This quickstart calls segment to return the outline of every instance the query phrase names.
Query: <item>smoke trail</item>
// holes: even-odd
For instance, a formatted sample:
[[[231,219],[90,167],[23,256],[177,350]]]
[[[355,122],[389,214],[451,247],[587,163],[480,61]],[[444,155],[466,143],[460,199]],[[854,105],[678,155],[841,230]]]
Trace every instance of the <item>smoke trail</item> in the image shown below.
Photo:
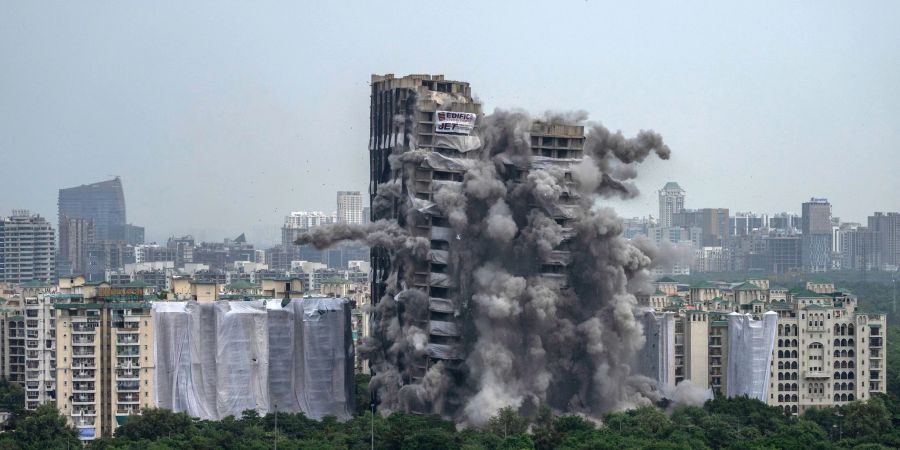
[[[393,211],[397,221],[380,221],[362,227],[339,224],[313,229],[296,241],[322,248],[343,240],[357,240],[373,246],[375,255],[390,260],[386,294],[374,305],[374,334],[359,348],[375,372],[370,388],[377,392],[382,411],[401,409],[438,413],[464,423],[481,424],[503,407],[515,407],[525,414],[534,414],[541,405],[596,417],[603,412],[647,404],[660,398],[651,379],[635,374],[630,366],[645,340],[633,293],[645,284],[647,271],[660,251],[635,245],[621,237],[623,224],[611,209],[593,207],[598,199],[614,196],[628,198],[638,194],[631,180],[637,176],[637,166],[652,154],[666,160],[671,152],[657,133],[643,130],[632,139],[588,121],[584,112],[546,114],[537,121],[522,111],[497,111],[476,123],[482,147],[453,157],[416,149],[390,156],[392,173],[413,174],[420,167],[459,173],[459,178],[434,181],[430,200],[414,197],[416,176],[400,176],[378,186],[375,210]],[[582,158],[568,160],[533,156],[531,130],[557,124],[575,124],[587,126]],[[428,239],[415,233],[415,224],[429,222],[445,228],[450,235],[447,247],[434,247]],[[440,286],[447,298],[414,288],[414,280],[425,270],[431,286]]]

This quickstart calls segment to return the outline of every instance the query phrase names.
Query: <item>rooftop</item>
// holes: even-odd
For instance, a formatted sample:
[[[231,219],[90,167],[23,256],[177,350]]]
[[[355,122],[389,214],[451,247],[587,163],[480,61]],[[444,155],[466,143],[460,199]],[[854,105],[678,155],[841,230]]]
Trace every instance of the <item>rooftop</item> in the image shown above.
[[[733,288],[735,290],[760,290],[762,289],[758,286],[752,283],[746,281],[741,284]]]
[[[789,291],[792,296],[798,298],[832,298],[832,295],[817,293],[805,288],[799,288],[797,289],[793,289]]]

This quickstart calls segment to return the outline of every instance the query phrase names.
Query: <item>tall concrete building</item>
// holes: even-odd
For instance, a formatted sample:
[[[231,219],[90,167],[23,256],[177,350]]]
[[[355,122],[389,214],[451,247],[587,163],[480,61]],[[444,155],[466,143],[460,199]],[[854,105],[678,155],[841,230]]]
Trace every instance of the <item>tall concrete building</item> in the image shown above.
[[[34,410],[41,404],[55,401],[56,397],[55,356],[55,325],[50,297],[54,287],[48,284],[37,282],[30,282],[23,285],[25,346],[25,387],[26,397],[25,409]]]
[[[801,260],[803,270],[807,272],[821,272],[831,269],[832,241],[833,237],[832,220],[832,211],[831,206],[827,199],[821,198],[813,198],[802,204],[802,211],[801,228],[802,232],[801,245]]]
[[[119,240],[125,240],[126,210],[124,194],[121,180],[117,177],[111,180],[59,190],[58,203],[58,208],[60,227],[64,218],[74,218],[89,219],[94,222],[96,241]],[[60,248],[68,244],[60,241]]]
[[[141,407],[155,407],[154,385],[155,367],[153,320],[150,303],[147,299],[148,288],[137,283],[132,286],[112,287],[105,283],[94,286],[85,283],[83,276],[60,280],[59,293],[48,294],[55,317],[55,383],[58,391],[57,408],[79,432],[81,440],[90,440],[103,435],[111,435],[130,414],[138,414]]]
[[[372,247],[371,252],[372,282],[372,298],[374,303],[380,302],[390,286],[393,290],[404,284],[422,291],[431,298],[431,308],[420,318],[425,321],[434,320],[449,323],[443,336],[429,336],[428,352],[423,355],[411,355],[403,370],[405,383],[416,383],[421,381],[431,363],[438,360],[459,361],[463,356],[459,347],[459,334],[453,322],[453,301],[454,291],[447,276],[439,273],[431,275],[446,268],[450,246],[451,234],[447,218],[416,215],[411,217],[415,222],[408,222],[405,202],[394,202],[389,205],[376,206],[379,190],[398,180],[415,180],[415,192],[409,192],[410,197],[426,200],[431,198],[436,180],[462,182],[463,169],[445,166],[431,167],[426,162],[417,167],[398,170],[391,165],[390,156],[418,149],[454,157],[463,156],[454,143],[463,143],[473,136],[449,137],[436,131],[437,113],[442,110],[481,116],[481,105],[473,100],[469,83],[445,80],[442,75],[413,75],[397,78],[389,74],[383,76],[373,75],[371,86],[370,125],[370,193],[372,209],[372,220],[394,219],[414,235],[429,239],[431,251],[441,255],[434,264],[416,262],[416,266],[401,270],[402,261],[392,262],[389,252],[382,247]]]
[[[658,225],[662,227],[670,227],[674,225],[674,215],[680,212],[684,209],[685,191],[675,182],[669,182],[658,192],[659,200],[659,220]]]
[[[689,210],[684,209],[672,215],[673,226],[686,228],[695,227],[699,227],[702,232],[701,246],[722,246],[732,234],[732,229],[729,217],[729,210],[726,208],[702,208]]]
[[[467,171],[483,146],[477,134],[482,105],[474,100],[468,83],[446,80],[442,75],[412,75],[401,78],[372,75],[370,120],[370,173],[371,220],[392,219],[412,235],[429,243],[427,260],[393,258],[385,248],[371,248],[372,298],[376,304],[388,293],[399,292],[405,287],[420,290],[428,299],[428,308],[411,317],[408,313],[401,321],[401,327],[411,322],[428,327],[424,353],[405,354],[400,368],[404,384],[418,384],[433,365],[441,362],[449,372],[462,377],[459,364],[465,357],[455,312],[466,300],[460,299],[460,288],[451,276],[458,258],[451,218],[438,208],[428,208],[443,187],[461,187]],[[582,158],[585,141],[584,128],[578,125],[552,124],[537,121],[530,124],[529,142],[532,158],[520,161],[510,161],[505,169],[517,179],[526,179],[529,173],[548,166],[565,171]],[[556,249],[548,259],[537,262],[542,283],[561,286],[567,283],[564,266],[570,255],[567,250]],[[556,205],[546,208],[548,217],[564,227],[570,219],[566,207],[574,207],[576,199],[564,194]],[[392,164],[393,157],[414,150],[423,157],[415,162]],[[393,194],[379,198],[380,191],[391,189],[399,184],[403,186],[402,200],[386,202]],[[453,409],[454,398],[445,407]],[[564,179],[571,180],[570,172]]]
[[[801,236],[767,236],[762,239],[765,245],[765,254],[764,269],[772,273],[779,274],[799,271],[801,267]]]
[[[57,257],[57,273],[61,276],[72,274],[82,274],[86,273],[88,247],[95,242],[95,229],[93,219],[64,217],[60,219],[59,238],[60,245]]]
[[[145,228],[143,227],[131,224],[126,224],[124,228],[124,239],[128,245],[135,246],[140,245],[145,243]]]
[[[871,233],[872,245],[871,255],[867,258],[873,262],[875,266],[883,270],[897,270],[900,265],[900,213],[894,212],[885,213],[881,212],[877,212],[873,215],[868,217],[868,231]]]
[[[363,224],[363,207],[362,196],[359,191],[339,191],[337,194],[337,221],[342,223],[359,224]]]
[[[33,280],[45,282],[52,280],[55,273],[55,233],[50,223],[40,216],[31,214],[26,210],[14,210],[12,216],[0,219],[0,282],[13,283],[22,283]]]

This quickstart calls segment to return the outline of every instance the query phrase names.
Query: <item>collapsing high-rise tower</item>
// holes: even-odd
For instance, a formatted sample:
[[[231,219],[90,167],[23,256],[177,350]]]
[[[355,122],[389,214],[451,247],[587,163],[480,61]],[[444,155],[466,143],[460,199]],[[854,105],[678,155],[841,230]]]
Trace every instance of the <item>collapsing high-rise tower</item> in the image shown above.
[[[514,407],[528,415],[544,404],[563,410],[593,413],[649,402],[654,396],[655,383],[629,369],[644,341],[642,327],[634,315],[635,300],[631,292],[651,262],[648,249],[640,250],[621,237],[622,224],[610,210],[592,208],[597,197],[634,195],[635,166],[653,152],[666,159],[670,151],[655,132],[642,130],[633,140],[586,121],[585,113],[549,114],[535,120],[523,112],[498,111],[484,116],[467,83],[444,80],[443,76],[413,75],[399,78],[389,75],[372,77],[370,130],[371,224],[335,224],[308,231],[295,242],[325,247],[341,240],[361,240],[372,247],[373,336],[358,349],[375,373],[371,384],[382,410],[402,409],[437,413],[469,423],[482,423],[502,407]]]
[[[372,298],[378,300],[388,292],[397,292],[405,287],[418,289],[429,297],[428,305],[420,317],[423,330],[428,330],[427,352],[404,360],[404,382],[420,382],[431,362],[438,360],[458,361],[462,354],[459,342],[460,331],[452,316],[457,310],[454,299],[456,293],[447,273],[450,244],[454,236],[447,218],[430,207],[438,186],[462,182],[464,170],[462,166],[453,162],[453,158],[466,158],[466,154],[481,147],[480,139],[473,133],[477,118],[482,115],[481,105],[474,100],[468,83],[444,80],[443,76],[418,75],[396,78],[390,74],[383,76],[373,75],[370,118],[371,221],[395,220],[413,236],[427,240],[428,259],[405,261],[410,267],[403,267],[399,261],[391,261],[387,249],[375,246],[371,249],[372,276]],[[436,153],[421,164],[399,166],[391,159],[417,149]]]

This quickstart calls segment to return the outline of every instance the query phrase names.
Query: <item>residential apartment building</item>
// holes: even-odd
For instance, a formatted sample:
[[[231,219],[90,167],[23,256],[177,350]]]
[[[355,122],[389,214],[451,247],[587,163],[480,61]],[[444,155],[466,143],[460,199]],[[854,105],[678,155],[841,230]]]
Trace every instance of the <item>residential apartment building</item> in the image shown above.
[[[674,220],[674,216],[679,213],[684,209],[685,191],[675,182],[669,182],[658,192],[659,202],[659,219],[658,224],[662,227],[671,227],[675,225]]]
[[[23,311],[24,315],[25,371],[25,409],[34,410],[41,404],[55,401],[57,397],[56,391],[55,322],[53,315],[51,295],[54,289],[51,285],[39,282],[30,282],[22,285]]]
[[[45,282],[51,281],[55,273],[55,233],[49,222],[40,216],[31,214],[28,210],[14,210],[12,215],[8,217],[0,217],[0,283],[23,283],[34,280]]]
[[[874,393],[885,393],[885,339],[886,317],[882,314],[861,313],[857,311],[857,298],[850,293],[835,289],[832,283],[821,281],[807,283],[806,288],[790,290],[768,285],[767,280],[751,280],[723,289],[708,283],[699,284],[668,298],[662,311],[675,312],[674,355],[660,360],[673,360],[674,379],[666,380],[670,387],[681,381],[690,380],[695,386],[708,387],[719,393],[726,393],[730,379],[735,379],[728,374],[729,358],[746,358],[746,355],[729,355],[729,337],[734,333],[728,320],[734,314],[749,314],[759,320],[767,313],[777,315],[777,326],[768,342],[759,341],[756,345],[771,345],[765,401],[790,413],[799,414],[811,407],[840,405],[856,400],[866,400]],[[654,296],[639,296],[639,303],[646,306],[666,288],[671,291],[671,280],[665,279],[657,283],[659,290]],[[746,373],[750,367],[738,368]]]
[[[78,431],[81,439],[90,440],[103,435],[110,435],[126,420],[128,415],[139,413],[141,407],[155,407],[154,388],[155,365],[154,354],[153,318],[147,288],[140,286],[110,287],[105,283],[95,287],[87,285],[77,279],[60,282],[60,292],[49,295],[56,320],[56,359],[55,376],[58,395],[56,400],[58,409]]]
[[[337,194],[337,222],[353,224],[363,224],[363,207],[362,196],[359,191],[339,191]]]

